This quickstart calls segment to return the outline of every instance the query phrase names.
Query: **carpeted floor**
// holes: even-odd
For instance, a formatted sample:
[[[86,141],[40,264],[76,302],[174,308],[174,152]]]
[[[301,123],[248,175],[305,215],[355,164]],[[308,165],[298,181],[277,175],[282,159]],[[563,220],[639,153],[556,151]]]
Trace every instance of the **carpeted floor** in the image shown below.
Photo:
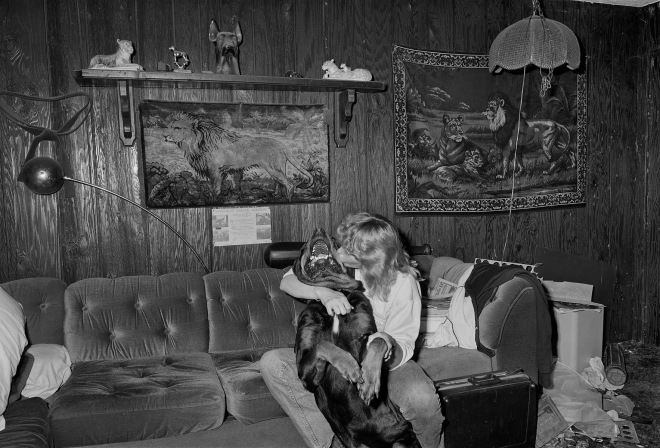
[[[634,342],[625,342],[620,344],[624,350],[628,379],[619,393],[631,399],[635,405],[633,416],[654,420],[652,424],[633,423],[641,444],[650,447],[660,447],[660,347]],[[633,446],[628,443],[627,447]]]
[[[616,391],[618,395],[626,395],[635,405],[632,415],[634,429],[639,439],[639,444],[618,441],[602,440],[592,440],[584,436],[568,431],[543,447],[611,448],[633,448],[637,447],[660,448],[660,347],[630,341],[621,343],[624,352],[627,375],[627,380],[622,389]]]

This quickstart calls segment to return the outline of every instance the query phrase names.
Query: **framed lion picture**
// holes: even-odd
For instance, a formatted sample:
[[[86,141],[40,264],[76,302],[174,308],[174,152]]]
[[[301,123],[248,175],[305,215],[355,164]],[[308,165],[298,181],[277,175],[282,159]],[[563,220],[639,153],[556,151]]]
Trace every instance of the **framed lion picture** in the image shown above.
[[[532,67],[515,73],[491,74],[488,70],[488,56],[432,52],[412,49],[394,45],[392,57],[394,86],[396,213],[453,212],[488,212],[579,204],[585,202],[586,154],[586,76],[566,70],[555,69],[548,88],[543,90],[540,69]]]
[[[143,144],[146,206],[154,208],[210,206],[257,205],[292,203],[329,202],[328,134],[324,105],[296,105],[225,103],[193,103],[144,100],[140,104]]]

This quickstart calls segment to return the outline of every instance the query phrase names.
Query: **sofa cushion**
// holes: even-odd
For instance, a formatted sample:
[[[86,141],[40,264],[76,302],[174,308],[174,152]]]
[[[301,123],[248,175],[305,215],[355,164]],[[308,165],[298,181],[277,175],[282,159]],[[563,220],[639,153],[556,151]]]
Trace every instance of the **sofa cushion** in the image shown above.
[[[226,394],[227,411],[243,424],[250,424],[287,415],[271,394],[260,373],[259,360],[263,354],[270,349],[257,349],[222,353],[223,354],[211,354]]]
[[[477,350],[457,347],[437,347],[433,348],[425,347],[421,347],[416,355],[416,361],[429,377],[434,381],[443,380],[468,375],[479,374],[493,371],[495,366],[493,366],[491,357]]]
[[[65,345],[73,362],[92,360],[137,358],[191,352],[208,352],[208,319],[204,283],[200,275],[193,273],[172,273],[157,277],[149,276],[130,276],[113,279],[101,278],[86,279],[70,284],[65,293]]]
[[[0,432],[0,447],[16,447],[47,448],[53,446],[48,415],[48,405],[43,399],[36,397],[37,398],[23,399],[15,402],[8,406],[4,414],[6,421],[6,428]]]
[[[294,344],[297,316],[306,304],[293,298],[280,290],[279,285],[284,272],[278,269],[265,268],[241,272],[219,271],[204,276],[207,297],[210,334],[209,353],[217,353],[231,351],[281,347]]]
[[[71,376],[58,392],[48,399],[51,406],[51,422],[54,440],[57,446],[87,445],[167,437],[220,427],[225,415],[225,394],[210,356],[204,353],[191,353],[166,356],[118,360],[85,361],[74,364]]]

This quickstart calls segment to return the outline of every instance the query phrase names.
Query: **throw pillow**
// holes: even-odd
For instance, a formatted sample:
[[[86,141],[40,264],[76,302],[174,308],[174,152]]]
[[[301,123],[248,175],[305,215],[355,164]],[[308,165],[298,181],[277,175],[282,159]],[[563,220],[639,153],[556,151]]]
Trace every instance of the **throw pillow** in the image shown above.
[[[35,344],[28,347],[27,352],[34,357],[34,364],[31,370],[22,394],[26,398],[38,397],[46,399],[56,392],[71,375],[71,360],[68,352],[65,347],[55,344]]]
[[[11,389],[11,384],[22,354],[27,343],[25,328],[25,319],[21,305],[0,287],[0,430],[4,430],[5,422],[2,416],[6,408]]]

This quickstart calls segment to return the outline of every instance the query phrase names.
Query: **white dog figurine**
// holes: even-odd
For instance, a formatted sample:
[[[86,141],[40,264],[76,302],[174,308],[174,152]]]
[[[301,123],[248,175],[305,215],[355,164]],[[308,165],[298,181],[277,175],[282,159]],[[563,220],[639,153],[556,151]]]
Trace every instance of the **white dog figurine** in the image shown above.
[[[118,49],[114,54],[106,55],[95,55],[91,60],[88,68],[97,69],[132,70],[143,70],[143,68],[138,64],[131,63],[131,59],[134,49],[132,41],[117,39]]]
[[[352,69],[343,63],[338,68],[333,59],[323,62],[322,68],[324,71],[323,79],[333,79],[359,81],[371,81],[372,75],[367,69],[358,69],[350,70]]]

